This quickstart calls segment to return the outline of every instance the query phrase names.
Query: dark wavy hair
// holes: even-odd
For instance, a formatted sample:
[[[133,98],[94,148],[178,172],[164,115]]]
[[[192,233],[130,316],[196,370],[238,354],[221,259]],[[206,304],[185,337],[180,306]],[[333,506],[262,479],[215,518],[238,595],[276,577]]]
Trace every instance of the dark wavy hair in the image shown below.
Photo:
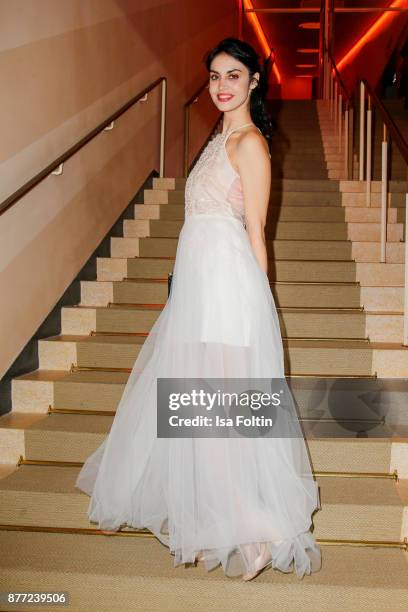
[[[250,83],[254,73],[259,72],[259,79],[258,84],[255,88],[251,90],[250,99],[250,111],[251,117],[254,123],[261,131],[266,138],[270,141],[275,130],[275,125],[270,115],[266,109],[265,102],[266,94],[268,90],[268,77],[271,66],[271,55],[261,64],[259,61],[259,56],[250,44],[233,37],[229,37],[223,39],[212,49],[205,55],[204,62],[208,72],[210,72],[212,60],[219,54],[223,52],[235,58],[248,68]]]

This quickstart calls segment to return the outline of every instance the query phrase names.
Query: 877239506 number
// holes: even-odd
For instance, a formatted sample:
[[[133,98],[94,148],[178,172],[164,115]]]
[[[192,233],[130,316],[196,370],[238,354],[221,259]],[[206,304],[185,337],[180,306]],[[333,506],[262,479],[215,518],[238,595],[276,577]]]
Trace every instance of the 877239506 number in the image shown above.
[[[0,592],[0,604],[27,604],[34,605],[36,604],[41,605],[52,604],[68,605],[69,601],[69,594],[66,592],[44,592],[38,591],[34,592],[16,592],[11,591],[7,592]]]

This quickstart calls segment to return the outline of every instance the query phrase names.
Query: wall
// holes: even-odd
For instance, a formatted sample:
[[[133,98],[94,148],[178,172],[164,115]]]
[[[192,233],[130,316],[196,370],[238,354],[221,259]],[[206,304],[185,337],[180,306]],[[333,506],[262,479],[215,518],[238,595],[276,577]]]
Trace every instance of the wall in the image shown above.
[[[168,77],[168,119],[166,141],[166,176],[181,176],[183,145],[183,104],[208,77],[201,59],[206,51],[222,37],[237,34],[236,0],[219,0],[211,5],[190,0],[66,0],[0,0],[0,79],[3,87],[0,102],[1,139],[0,144],[0,202],[12,192],[149,83],[163,75]],[[146,102],[141,102],[116,123],[112,131],[104,132],[65,165],[62,176],[51,176],[0,217],[0,346],[0,377],[4,374],[75,276],[152,169],[159,168],[159,123],[160,99],[157,89]],[[202,110],[211,126],[217,116],[206,100],[201,100]]]

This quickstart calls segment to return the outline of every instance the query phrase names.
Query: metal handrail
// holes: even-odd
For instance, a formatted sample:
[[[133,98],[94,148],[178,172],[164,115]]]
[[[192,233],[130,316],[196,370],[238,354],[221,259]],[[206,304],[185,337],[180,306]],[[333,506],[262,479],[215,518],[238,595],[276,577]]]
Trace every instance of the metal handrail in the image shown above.
[[[43,180],[81,149],[101,132],[110,127],[113,122],[139,101],[145,101],[149,92],[162,83],[160,153],[160,176],[164,176],[164,151],[166,103],[167,77],[162,76],[157,79],[123,105],[91,131],[73,145],[57,158],[5,199],[0,205],[0,215],[19,201],[24,196],[35,187]]]
[[[378,109],[382,117],[383,122],[387,127],[388,131],[408,166],[408,144],[404,138],[395,122],[381,100],[370,85],[365,79],[358,79],[358,84],[363,83],[373,102],[375,107]],[[357,87],[350,95],[342,80],[334,59],[330,51],[328,49],[327,52],[337,79],[344,96],[350,105],[354,105],[354,103]]]
[[[184,106],[185,108],[191,106],[197,99],[204,89],[208,87],[208,80],[206,80],[199,88],[189,99],[185,104]]]
[[[337,67],[336,63],[330,50],[326,49],[329,58],[336,76],[344,97],[350,105],[354,105],[354,97],[353,95],[348,93],[347,89],[345,86]]]
[[[193,104],[197,102],[200,95],[208,85],[208,80],[206,80],[188,100],[184,105],[184,149],[183,172],[183,176],[187,177],[189,169],[189,162],[188,158],[189,154],[190,138],[190,109]],[[208,137],[194,158],[193,163],[201,153],[208,141]],[[214,132],[219,122],[222,115],[221,114],[216,121],[211,131],[210,135]]]
[[[329,86],[325,89],[329,92],[330,114],[334,119],[335,131],[338,127],[339,141],[339,151],[341,151],[342,127],[343,120],[342,111],[342,96],[347,98],[347,107],[345,111],[345,137],[347,141],[344,148],[345,171],[348,179],[353,179],[353,107],[348,105],[350,100],[354,101],[358,88],[360,88],[360,136],[359,159],[359,180],[366,182],[366,206],[371,206],[372,160],[372,107],[375,106],[379,113],[383,124],[383,131],[381,147],[381,206],[380,239],[380,263],[386,263],[387,251],[388,181],[388,161],[389,135],[408,167],[408,144],[384,104],[367,81],[362,78],[358,79],[356,87],[351,97],[347,92],[332,55],[327,51],[329,60],[333,70],[329,72]],[[408,192],[405,204],[405,246],[404,253],[405,269],[404,292],[403,330],[403,346],[408,347],[408,238],[407,234],[408,220]],[[368,103],[366,114],[366,96]]]
[[[205,140],[200,148],[197,152],[192,161],[190,167],[194,165],[195,162],[199,157],[200,156],[212,135],[216,130],[219,123],[221,117],[219,117],[214,124],[210,132],[210,134]],[[188,153],[189,141],[186,142],[188,142],[187,147],[187,151],[184,164],[184,177],[188,176],[189,169],[188,158]]]
[[[375,107],[377,107],[381,114],[383,122],[386,126],[393,140],[404,160],[408,164],[408,145],[395,122],[381,100],[364,78],[361,81],[364,85],[373,101]]]
[[[184,147],[183,170],[183,176],[186,177],[188,173],[188,156],[190,140],[190,108],[193,104],[197,102],[199,97],[202,92],[208,84],[206,80],[199,88],[188,100],[184,105]]]

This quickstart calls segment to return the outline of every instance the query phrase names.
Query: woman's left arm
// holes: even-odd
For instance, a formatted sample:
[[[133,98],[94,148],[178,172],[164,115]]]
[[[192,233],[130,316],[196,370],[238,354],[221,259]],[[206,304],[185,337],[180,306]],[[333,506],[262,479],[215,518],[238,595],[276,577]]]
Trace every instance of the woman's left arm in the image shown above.
[[[244,199],[246,223],[246,230],[249,236],[252,248],[262,270],[267,274],[268,268],[268,261],[265,234],[265,229],[271,184],[271,165],[269,155],[266,150],[266,146],[258,135],[253,133],[247,133],[237,145],[236,156],[236,161],[240,175]]]

